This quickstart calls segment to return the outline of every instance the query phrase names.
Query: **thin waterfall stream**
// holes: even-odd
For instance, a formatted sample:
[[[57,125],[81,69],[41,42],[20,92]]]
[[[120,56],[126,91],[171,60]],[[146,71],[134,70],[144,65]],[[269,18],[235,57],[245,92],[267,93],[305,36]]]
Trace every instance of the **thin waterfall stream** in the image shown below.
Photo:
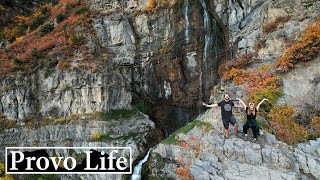
[[[190,42],[189,29],[190,31],[190,25],[188,13],[189,13],[189,0],[184,0],[184,11],[185,27],[185,38],[186,44],[189,44]]]
[[[139,164],[135,166],[134,171],[130,179],[133,180],[141,180],[142,176],[141,174],[142,170],[142,167],[144,163],[148,160],[150,153],[154,148],[150,148],[147,153],[145,157],[138,163]]]

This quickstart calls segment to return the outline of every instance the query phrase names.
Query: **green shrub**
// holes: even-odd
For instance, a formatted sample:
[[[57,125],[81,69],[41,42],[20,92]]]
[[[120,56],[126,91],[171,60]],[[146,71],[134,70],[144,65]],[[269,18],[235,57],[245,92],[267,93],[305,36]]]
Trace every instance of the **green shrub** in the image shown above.
[[[53,24],[48,23],[44,25],[40,30],[40,35],[43,36],[44,36],[49,33],[53,31],[54,29],[54,28]]]
[[[60,13],[56,16],[56,20],[58,24],[59,23],[66,19],[66,16],[64,14]]]
[[[88,11],[88,8],[86,7],[84,7],[79,9],[76,11],[77,16],[78,15],[82,14]]]
[[[19,66],[23,64],[23,62],[20,58],[16,57],[14,57],[13,61],[15,62],[13,63]]]
[[[69,36],[67,30],[68,24],[65,23],[63,27],[64,32],[64,36],[66,39],[70,37]]]
[[[37,58],[35,59],[39,59],[43,57],[44,56],[42,52],[38,51],[36,47],[32,49],[31,52],[32,57]]]
[[[100,139],[101,138],[101,134],[98,132],[92,132],[90,136],[91,140],[96,141]]]
[[[83,37],[82,36],[78,36],[75,31],[72,31],[72,35],[71,39],[74,44],[79,45],[80,45],[83,39]]]
[[[50,59],[44,62],[44,74],[45,78],[49,77],[55,70],[56,67],[58,63],[58,60],[56,59]]]
[[[48,19],[49,15],[50,14],[45,14],[47,15],[41,15],[35,18],[33,22],[30,24],[30,28],[31,30],[35,30],[36,29],[40,26]]]

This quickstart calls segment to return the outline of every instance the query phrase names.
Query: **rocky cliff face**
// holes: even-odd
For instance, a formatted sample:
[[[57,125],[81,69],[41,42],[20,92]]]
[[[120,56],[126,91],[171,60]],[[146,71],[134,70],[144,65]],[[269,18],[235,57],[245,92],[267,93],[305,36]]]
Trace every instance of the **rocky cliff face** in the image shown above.
[[[172,1],[171,5],[156,6],[156,10],[147,10],[147,1],[129,1],[109,3],[98,1],[92,5],[92,9],[102,12],[94,18],[94,23],[99,41],[106,49],[105,54],[110,60],[111,64],[119,64],[132,66],[132,89],[152,105],[151,116],[154,119],[163,127],[171,130],[182,125],[197,113],[199,108],[199,101],[205,97],[210,96],[210,89],[217,81],[217,66],[223,57],[224,51],[224,33],[219,21],[213,18],[212,11],[205,1],[198,2],[185,0],[186,1]]]
[[[148,1],[129,0],[129,1],[94,1],[90,6],[93,23],[96,34],[88,37],[89,51],[100,57],[105,64],[100,72],[93,73],[82,70],[76,70],[71,72],[59,71],[45,78],[43,72],[39,71],[29,77],[20,77],[8,78],[1,80],[1,91],[0,112],[9,118],[20,119],[30,116],[67,116],[71,114],[88,113],[99,111],[107,111],[111,109],[131,108],[133,95],[138,99],[142,99],[150,105],[149,113],[163,129],[174,130],[187,122],[199,112],[201,106],[199,102],[210,96],[210,90],[217,81],[217,66],[224,59],[225,33],[220,20],[214,17],[213,8],[205,1],[196,2],[185,0],[184,2],[178,1],[156,5],[154,9],[148,9]]]
[[[46,116],[50,116],[55,118],[60,117],[65,117],[74,114],[92,113],[98,111],[106,111],[113,109],[130,108],[130,104],[132,99],[132,95],[124,78],[127,75],[114,72],[112,73],[93,73],[76,70],[72,72],[66,72],[58,71],[46,79],[41,71],[28,77],[23,77],[7,78],[1,81],[1,94],[0,105],[1,113],[10,119],[22,119],[27,117]]]
[[[238,137],[233,135],[228,139],[224,139],[222,129],[223,125],[220,119],[220,114],[218,109],[208,111],[196,119],[200,122],[189,131],[176,135],[176,139],[175,143],[162,142],[153,150],[149,162],[145,165],[146,171],[150,178],[158,177],[163,178],[186,179],[190,178],[195,179],[273,179],[320,179],[319,169],[320,145],[320,139],[310,141],[306,143],[298,144],[296,147],[290,146],[276,140],[273,135],[263,132],[257,142],[253,142],[250,134],[249,140],[245,141],[242,137]]]

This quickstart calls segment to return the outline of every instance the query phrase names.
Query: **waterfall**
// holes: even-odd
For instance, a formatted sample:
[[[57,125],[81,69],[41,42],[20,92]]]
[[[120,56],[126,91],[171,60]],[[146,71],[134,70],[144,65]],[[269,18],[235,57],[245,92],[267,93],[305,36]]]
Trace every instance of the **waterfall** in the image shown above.
[[[209,47],[212,45],[212,39],[213,41],[212,35],[213,37],[212,30],[211,21],[210,16],[207,9],[207,4],[206,6],[205,0],[200,0],[201,4],[203,8],[204,27],[205,37],[205,42],[203,56],[203,62],[205,63],[208,57],[208,55],[210,51]]]
[[[154,148],[150,148],[146,155],[138,164],[134,169],[134,171],[130,179],[133,180],[141,180],[142,165],[147,161],[151,151]]]
[[[186,44],[189,44],[190,40],[189,32],[190,26],[188,13],[189,9],[189,3],[188,1],[190,0],[184,0],[184,11],[185,27],[185,38]]]
[[[211,74],[211,65],[213,58],[212,60],[213,39],[212,24],[210,14],[209,14],[205,0],[200,0],[203,11],[204,32],[205,33],[204,38],[204,43],[203,56],[202,60],[200,64],[200,68],[199,87],[199,98],[200,104],[201,104],[203,96],[203,88],[207,88],[210,83],[209,81],[210,77],[205,77],[209,74]],[[199,108],[199,112],[200,114],[200,110]]]

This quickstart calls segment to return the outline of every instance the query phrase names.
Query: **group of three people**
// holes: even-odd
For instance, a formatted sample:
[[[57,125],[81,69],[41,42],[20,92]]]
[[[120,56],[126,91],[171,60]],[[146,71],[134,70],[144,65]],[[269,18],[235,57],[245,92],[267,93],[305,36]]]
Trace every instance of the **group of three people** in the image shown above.
[[[235,105],[231,100],[230,102],[230,98],[229,94],[225,94],[224,96],[224,100],[216,104],[213,104],[209,105],[205,103],[202,104],[206,107],[216,107],[220,106],[221,108],[221,112],[222,120],[224,128],[224,134],[225,138],[229,138],[229,124],[231,124],[234,126],[234,130],[237,135],[238,131],[238,124],[232,113],[232,107],[244,108],[246,111],[247,120],[244,126],[243,127],[243,133],[245,134],[245,138],[247,138],[247,134],[248,128],[252,128],[254,139],[254,141],[256,141],[258,136],[259,128],[256,119],[257,112],[258,112],[262,103],[268,99],[264,99],[255,107],[253,102],[250,102],[248,108],[247,106],[241,99],[237,98],[238,101],[239,99],[240,105]]]

